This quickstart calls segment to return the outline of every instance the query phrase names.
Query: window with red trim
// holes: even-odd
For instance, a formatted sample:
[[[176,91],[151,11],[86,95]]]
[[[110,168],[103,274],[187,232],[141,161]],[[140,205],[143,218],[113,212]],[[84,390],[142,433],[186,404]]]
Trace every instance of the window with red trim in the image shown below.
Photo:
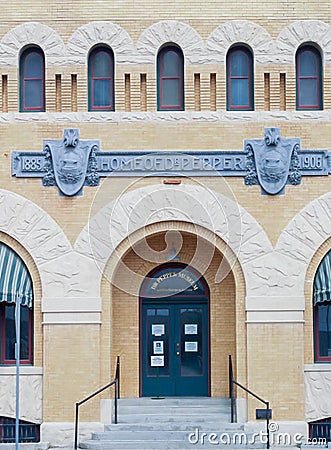
[[[15,344],[16,340],[15,323],[15,304],[13,303],[0,302],[0,315],[1,337],[1,364],[15,364]],[[33,360],[33,313],[32,308],[28,308],[27,306],[21,306],[21,310],[20,314],[21,318],[20,325],[21,340],[20,345],[20,358],[21,364],[32,364]]]
[[[184,110],[184,82],[183,78],[184,74],[184,59],[183,54],[180,48],[173,46],[166,46],[159,51],[157,61],[157,78],[158,84],[157,88],[158,92],[158,111],[180,111]]]
[[[45,111],[45,64],[43,51],[38,47],[28,47],[22,54],[20,60],[20,108],[21,112],[40,112]]]
[[[89,56],[88,68],[89,72],[88,76],[89,88],[89,111],[114,111],[114,56],[112,51],[110,48],[103,46],[98,46],[92,50]]]
[[[248,48],[241,46],[235,46],[228,51],[227,58],[227,110],[254,110],[253,68],[253,57],[252,53]]]
[[[321,55],[317,48],[309,45],[306,45],[299,48],[296,55],[296,76],[297,98],[297,110],[318,110],[322,109],[322,72]]]

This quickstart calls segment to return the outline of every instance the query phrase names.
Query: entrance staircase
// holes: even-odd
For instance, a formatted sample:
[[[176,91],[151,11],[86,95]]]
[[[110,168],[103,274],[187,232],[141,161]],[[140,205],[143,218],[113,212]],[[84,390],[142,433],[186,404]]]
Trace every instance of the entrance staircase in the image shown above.
[[[175,450],[221,448],[231,449],[236,448],[265,448],[265,444],[256,441],[252,446],[252,434],[244,432],[244,424],[236,423],[230,423],[230,400],[223,398],[214,398],[198,397],[192,398],[182,397],[168,398],[161,399],[142,398],[132,399],[120,399],[118,410],[118,424],[106,425],[103,433],[93,433],[91,439],[80,443],[79,447],[83,449],[116,450]],[[244,438],[239,436],[246,436],[247,443]],[[228,442],[221,442],[221,435],[223,440]]]

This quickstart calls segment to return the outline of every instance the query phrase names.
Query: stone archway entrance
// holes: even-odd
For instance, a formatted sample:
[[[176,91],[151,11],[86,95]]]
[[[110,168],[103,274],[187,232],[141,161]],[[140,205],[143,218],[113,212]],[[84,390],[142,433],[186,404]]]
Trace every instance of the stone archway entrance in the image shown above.
[[[209,332],[209,289],[205,280],[198,272],[188,265],[179,263],[167,263],[159,266],[147,275],[140,292],[140,395],[145,396],[208,396],[210,392],[209,379],[209,346],[210,339]]]

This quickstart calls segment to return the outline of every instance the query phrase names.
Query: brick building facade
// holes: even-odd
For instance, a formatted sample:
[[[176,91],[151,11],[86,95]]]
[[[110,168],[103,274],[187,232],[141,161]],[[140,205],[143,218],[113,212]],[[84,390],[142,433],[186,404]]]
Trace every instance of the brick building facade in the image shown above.
[[[30,342],[33,356],[21,369],[21,419],[42,425],[42,440],[60,444],[59,431],[71,438],[75,402],[109,381],[118,354],[122,360],[122,397],[137,397],[143,394],[143,361],[143,280],[163,267],[198,270],[208,287],[205,367],[207,396],[228,396],[227,366],[229,353],[233,356],[236,379],[271,402],[274,420],[303,427],[306,423],[331,417],[330,385],[331,353],[317,354],[318,327],[313,296],[315,275],[331,248],[330,144],[331,128],[331,14],[328,2],[225,2],[169,1],[166,6],[159,1],[49,1],[45,7],[34,1],[19,2],[15,0],[3,6],[0,27],[0,130],[2,139],[0,173],[0,240],[21,258],[29,272],[33,287],[33,335]],[[57,141],[64,148],[63,135],[67,129],[79,130],[79,142],[97,142],[99,181],[69,195],[44,180],[47,166],[43,166],[46,142]],[[286,177],[293,166],[287,167],[285,186],[270,195],[257,179],[254,184],[247,181],[248,166],[230,158],[247,156],[247,141],[262,140],[269,129],[277,131],[273,148],[293,141],[298,142],[300,180],[295,184]],[[0,369],[0,417],[14,417],[14,366],[6,363],[4,344]],[[119,167],[112,167],[109,176],[101,176],[102,152],[111,152],[117,162],[125,153],[142,158],[146,152],[157,152],[162,162],[139,163],[122,174]],[[178,57],[183,69],[171,78],[182,82],[175,108],[166,97],[166,61],[159,52],[168,50]],[[99,398],[81,411],[86,430],[101,428],[103,419]],[[92,55],[108,55],[113,65],[108,77],[94,75]],[[241,395],[241,416],[252,421],[257,403]],[[209,152],[210,171],[202,174],[195,163],[183,160],[183,152],[196,161]],[[95,94],[100,80],[106,80],[112,95],[107,104]],[[41,75],[28,73],[28,57],[40,58]],[[233,62],[230,54],[251,60],[242,73]],[[32,82],[36,82],[41,101],[30,98]],[[178,167],[159,168],[167,159]],[[184,304],[183,308],[194,309],[198,303]],[[19,176],[13,152],[18,152]],[[228,151],[229,161],[218,155]],[[2,331],[6,325],[2,308]],[[52,170],[57,171],[53,152]],[[321,302],[327,308],[331,297]],[[218,160],[210,159],[217,150]]]

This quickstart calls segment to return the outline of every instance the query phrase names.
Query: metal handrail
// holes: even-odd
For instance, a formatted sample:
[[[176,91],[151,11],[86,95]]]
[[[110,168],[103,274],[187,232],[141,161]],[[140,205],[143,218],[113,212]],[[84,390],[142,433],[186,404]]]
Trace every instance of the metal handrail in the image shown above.
[[[254,397],[262,403],[266,405],[266,410],[269,410],[269,402],[265,400],[252,391],[247,388],[235,380],[233,374],[232,357],[233,356],[229,355],[229,397],[231,401],[231,423],[235,423],[234,416],[234,407],[235,403],[234,390],[234,385],[238,386],[246,392]],[[266,427],[267,437],[267,449],[270,449],[270,440],[269,419],[269,415],[267,411]]]
[[[118,406],[117,402],[120,397],[120,357],[117,355],[115,374],[114,380],[103,387],[91,394],[87,397],[80,401],[75,403],[75,428],[74,445],[74,449],[77,450],[78,446],[78,435],[79,413],[79,407],[86,402],[99,394],[110,387],[115,385],[114,408],[114,421],[117,425],[118,413]]]

